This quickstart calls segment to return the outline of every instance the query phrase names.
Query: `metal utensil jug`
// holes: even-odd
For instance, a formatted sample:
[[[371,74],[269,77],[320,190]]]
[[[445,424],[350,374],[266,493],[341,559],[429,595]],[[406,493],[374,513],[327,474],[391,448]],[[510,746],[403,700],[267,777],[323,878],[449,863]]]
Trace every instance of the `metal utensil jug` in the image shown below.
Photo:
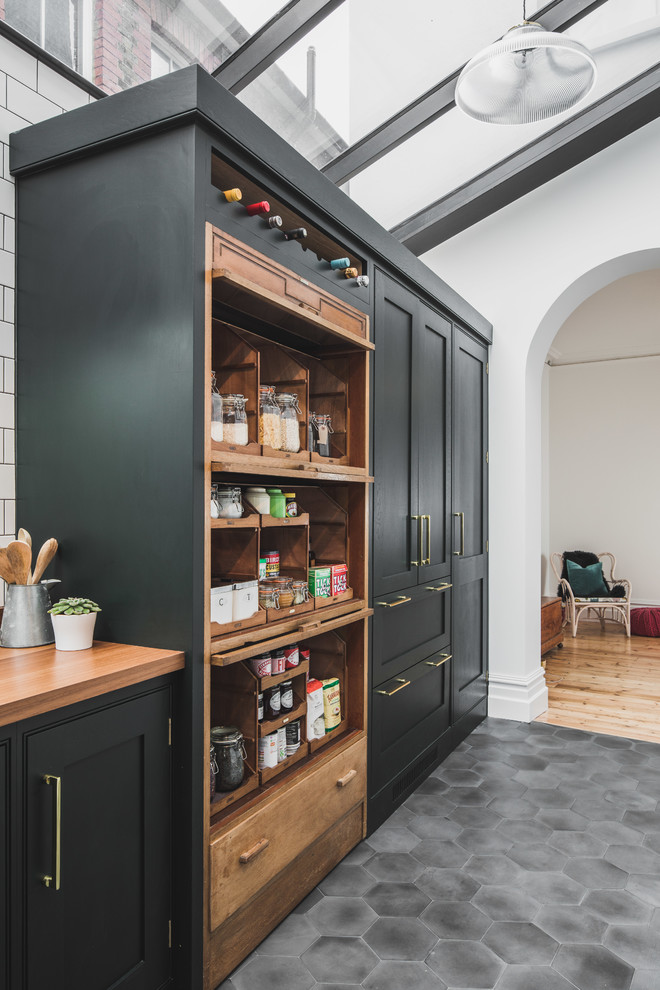
[[[0,631],[0,646],[11,648],[27,648],[54,643],[54,634],[51,620],[48,610],[51,606],[49,587],[60,582],[54,578],[35,585],[24,585],[10,584],[6,587],[4,611]]]

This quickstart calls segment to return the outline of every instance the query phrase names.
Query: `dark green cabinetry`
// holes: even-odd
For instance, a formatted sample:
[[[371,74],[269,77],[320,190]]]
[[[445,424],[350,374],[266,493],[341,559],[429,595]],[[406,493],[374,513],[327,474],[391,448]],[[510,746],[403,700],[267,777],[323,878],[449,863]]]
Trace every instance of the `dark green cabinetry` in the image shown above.
[[[11,780],[10,761],[12,739],[0,728],[0,990],[9,990],[10,956],[11,935],[9,930],[12,887],[10,881],[11,845],[10,839],[11,827],[10,809],[11,805],[10,784]]]

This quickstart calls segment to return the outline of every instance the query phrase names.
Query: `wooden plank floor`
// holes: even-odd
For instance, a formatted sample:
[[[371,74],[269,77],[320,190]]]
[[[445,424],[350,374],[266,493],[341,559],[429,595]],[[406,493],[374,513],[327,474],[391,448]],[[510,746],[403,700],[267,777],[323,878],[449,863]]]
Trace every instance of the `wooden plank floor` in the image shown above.
[[[566,627],[563,648],[555,648],[546,655],[546,681],[549,691],[549,709],[536,721],[660,743],[660,638],[633,636],[628,640],[621,625],[607,620],[604,632],[598,621],[582,619],[575,640]]]

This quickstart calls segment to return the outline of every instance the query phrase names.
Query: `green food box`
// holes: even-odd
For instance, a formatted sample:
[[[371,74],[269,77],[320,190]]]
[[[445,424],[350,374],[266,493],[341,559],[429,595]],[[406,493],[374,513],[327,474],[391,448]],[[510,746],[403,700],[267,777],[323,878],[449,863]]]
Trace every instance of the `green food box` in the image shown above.
[[[331,567],[314,567],[310,568],[309,573],[308,586],[310,594],[314,597],[330,597],[331,593]]]

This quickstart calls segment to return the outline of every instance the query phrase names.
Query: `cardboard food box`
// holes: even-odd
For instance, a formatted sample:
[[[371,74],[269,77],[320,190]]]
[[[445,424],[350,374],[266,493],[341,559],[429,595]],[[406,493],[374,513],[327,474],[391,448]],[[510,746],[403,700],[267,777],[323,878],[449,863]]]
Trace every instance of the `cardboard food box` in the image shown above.
[[[335,596],[347,591],[348,583],[347,573],[348,569],[346,564],[339,564],[331,566],[331,595]]]
[[[314,597],[330,597],[331,593],[331,567],[314,567],[310,568],[309,573],[308,585],[310,594]]]
[[[221,586],[211,588],[210,595],[210,621],[222,624],[230,623],[232,621],[233,603],[233,584],[228,584]]]

